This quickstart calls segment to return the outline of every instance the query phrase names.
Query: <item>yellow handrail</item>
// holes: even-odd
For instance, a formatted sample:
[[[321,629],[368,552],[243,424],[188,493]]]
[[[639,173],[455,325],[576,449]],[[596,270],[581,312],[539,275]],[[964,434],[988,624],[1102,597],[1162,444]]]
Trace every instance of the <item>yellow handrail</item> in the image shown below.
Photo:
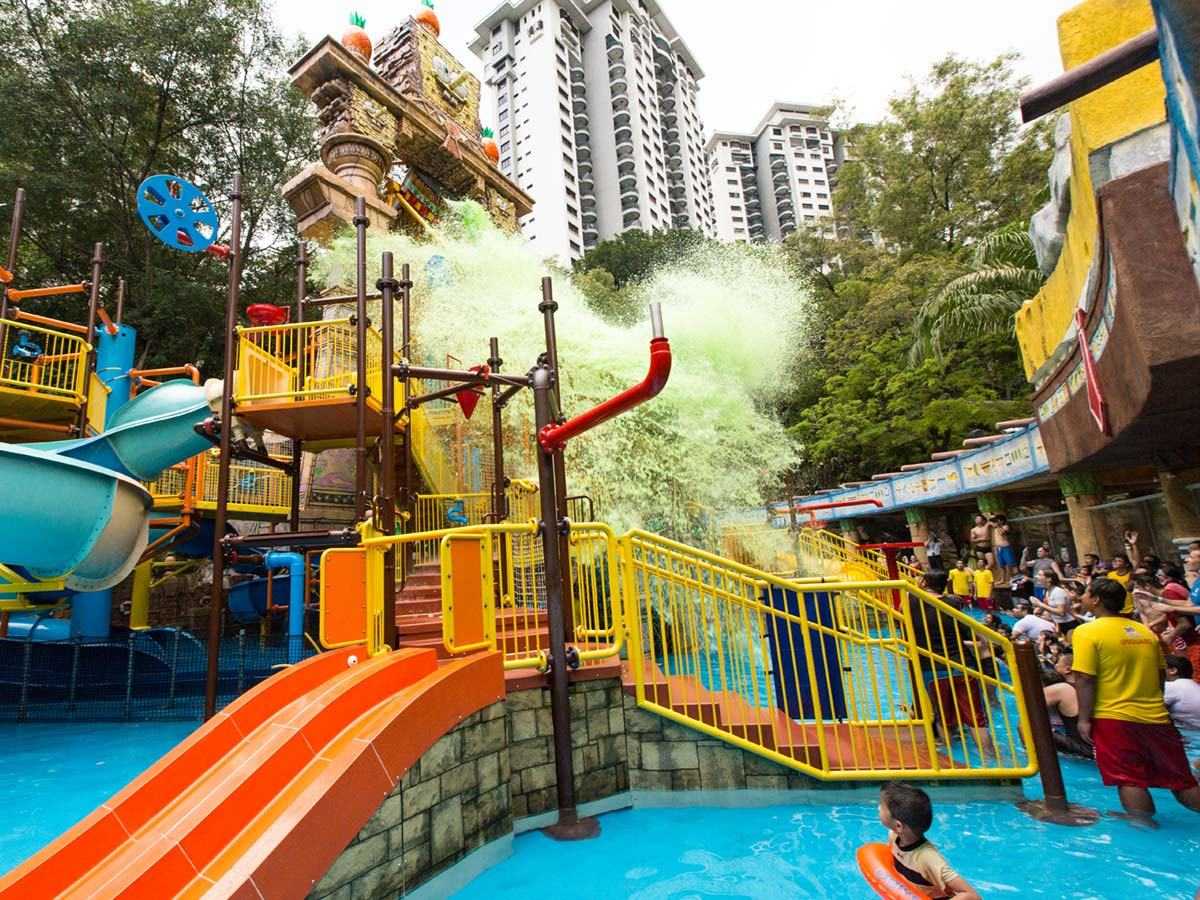
[[[1026,776],[1036,771],[1028,723],[1010,642],[905,580],[869,580],[811,584],[786,579],[644,532],[633,532],[622,539],[630,659],[641,706],[823,780],[875,778],[1005,778]],[[901,595],[899,610],[892,605],[893,591]],[[991,661],[1005,662],[1007,675]]]
[[[78,336],[31,324],[0,320],[0,391],[6,394],[42,397],[77,404],[83,403],[88,370],[87,361],[90,348],[85,339]],[[30,350],[32,358],[24,359],[14,353],[14,348],[21,338],[21,332],[27,332],[27,339],[23,344]]]
[[[824,582],[787,578],[639,530],[617,538],[606,524],[573,525],[569,541],[570,639],[585,661],[627,655],[639,706],[814,777],[832,781],[896,778],[963,779],[1026,777],[1036,771],[1026,709],[1011,643],[908,581],[873,578]],[[544,665],[549,650],[537,523],[474,526],[364,541],[364,547],[379,553],[403,543],[435,539],[445,548],[458,541],[478,541],[480,548],[461,584],[484,583],[450,600],[443,594],[445,641],[453,653],[485,648],[503,651],[508,669]],[[443,558],[443,577],[454,578],[451,556]],[[851,551],[841,542],[826,542],[850,559]],[[482,607],[463,608],[464,598],[481,598]],[[502,559],[506,564],[494,571],[487,566]]]

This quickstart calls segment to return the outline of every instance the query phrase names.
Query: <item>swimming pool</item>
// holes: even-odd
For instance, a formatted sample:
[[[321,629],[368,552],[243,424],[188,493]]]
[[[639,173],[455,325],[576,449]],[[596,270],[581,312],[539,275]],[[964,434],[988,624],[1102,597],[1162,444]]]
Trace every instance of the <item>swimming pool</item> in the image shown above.
[[[0,807],[3,811],[3,825],[0,829],[0,872],[7,871],[85,817],[190,733],[199,723],[193,722],[117,723],[0,723]]]
[[[700,897],[787,898],[874,898],[854,863],[854,852],[862,843],[885,840],[871,793],[860,803],[833,805],[789,805],[744,809],[685,808],[628,810],[603,816],[601,837],[586,843],[557,843],[536,832],[517,837],[513,857],[481,875],[455,896],[463,900],[546,895],[554,891],[595,900],[626,897],[647,900]],[[1106,819],[1091,828],[1068,828],[1034,822],[1008,802],[936,803],[936,822],[929,836],[984,897],[1037,897],[1085,900],[1141,896],[1177,900],[1192,900],[1200,883],[1195,863],[1200,857],[1200,817],[1177,806],[1167,792],[1155,792],[1161,827],[1157,832],[1134,827],[1120,820]],[[1105,811],[1117,808],[1115,792],[1103,787],[1092,764],[1064,758],[1063,765],[1071,800]],[[1041,796],[1036,778],[1025,784],[1028,796]]]

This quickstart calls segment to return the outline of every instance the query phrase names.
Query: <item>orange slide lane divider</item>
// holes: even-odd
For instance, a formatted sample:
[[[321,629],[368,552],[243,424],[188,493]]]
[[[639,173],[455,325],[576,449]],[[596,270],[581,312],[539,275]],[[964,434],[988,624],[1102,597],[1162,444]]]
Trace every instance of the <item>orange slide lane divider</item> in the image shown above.
[[[487,654],[439,668],[433,650],[400,651],[369,659],[361,646],[322,654],[284,671],[237,700],[87,819],[0,880],[0,898],[63,896],[104,897],[228,896],[257,889],[264,896],[296,896],[286,885],[305,883],[304,893],[320,878],[416,758],[465,716],[503,697],[503,670],[499,654]]]

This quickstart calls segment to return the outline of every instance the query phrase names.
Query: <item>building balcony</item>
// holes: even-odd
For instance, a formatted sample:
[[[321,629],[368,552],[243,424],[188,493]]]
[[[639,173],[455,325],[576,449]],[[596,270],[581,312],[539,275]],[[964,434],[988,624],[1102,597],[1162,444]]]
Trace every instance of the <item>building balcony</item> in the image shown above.
[[[586,127],[581,128],[576,128],[575,135],[577,145],[585,145],[590,144],[590,130]]]
[[[594,193],[581,194],[580,201],[581,209],[585,210],[594,209],[597,202]]]
[[[637,180],[636,171],[630,171],[619,176],[619,184],[622,190],[626,190],[632,188],[636,188]]]
[[[781,172],[775,172],[772,177],[773,182],[777,187],[781,185],[787,185],[790,181],[790,176],[788,172],[785,171]]]
[[[618,163],[618,173],[621,175],[629,174],[636,171],[636,163],[632,160],[623,160]]]
[[[670,141],[673,140],[678,140],[680,137],[680,131],[676,124],[669,126],[664,126],[663,133],[664,140]]]
[[[628,95],[628,80],[623,76],[610,78],[610,89],[613,97]]]
[[[668,189],[669,196],[674,199],[677,199],[686,196],[686,187],[681,181],[680,183],[672,184]]]
[[[633,132],[632,127],[628,125],[624,125],[614,129],[613,136],[615,142],[619,143],[631,141],[633,136]]]
[[[625,64],[622,60],[618,60],[609,63],[609,71],[610,79],[624,78],[627,72]]]
[[[574,126],[576,130],[585,128],[589,125],[590,120],[586,110],[576,111],[574,115]]]
[[[586,97],[586,83],[582,81],[573,82],[571,86],[571,92],[573,97]]]
[[[681,141],[677,138],[665,140],[665,150],[669,156],[679,156],[681,152],[682,146]]]
[[[661,121],[664,128],[677,126],[678,122],[678,115],[674,109],[662,110]]]
[[[622,160],[631,159],[635,153],[635,148],[633,142],[628,140],[616,144],[616,153],[618,160]]]
[[[640,196],[637,190],[635,189],[631,191],[627,191],[621,195],[621,206],[623,211],[635,210],[639,207],[640,201]]]
[[[585,228],[594,227],[598,220],[597,212],[593,209],[584,209],[581,213],[581,220]]]
[[[610,62],[624,58],[624,47],[621,41],[612,35],[606,36],[606,51]]]
[[[576,152],[577,160],[585,160],[591,161],[591,149],[589,144],[579,144],[576,148]]]
[[[674,215],[672,222],[674,229],[687,229],[690,225],[690,218],[685,214],[680,215]]]
[[[573,97],[572,106],[573,113],[577,115],[586,113],[588,106],[586,96],[582,93],[581,93]]]
[[[640,212],[637,210],[631,210],[624,215],[623,220],[623,224],[625,229],[639,228],[641,225],[641,221]]]
[[[573,60],[570,67],[569,72],[570,78],[573,83],[584,83],[586,79],[585,70],[581,62]]]

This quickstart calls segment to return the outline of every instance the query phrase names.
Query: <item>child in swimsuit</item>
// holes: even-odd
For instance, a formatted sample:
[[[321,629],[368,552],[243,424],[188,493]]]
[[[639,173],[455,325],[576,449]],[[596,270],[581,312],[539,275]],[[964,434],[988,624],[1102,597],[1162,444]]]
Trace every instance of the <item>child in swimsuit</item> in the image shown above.
[[[928,793],[905,784],[892,783],[882,787],[879,806],[880,821],[892,834],[889,841],[896,871],[913,885],[931,897],[941,900],[980,900],[980,896],[963,877],[953,869],[938,850],[925,836],[933,821],[932,806]]]

